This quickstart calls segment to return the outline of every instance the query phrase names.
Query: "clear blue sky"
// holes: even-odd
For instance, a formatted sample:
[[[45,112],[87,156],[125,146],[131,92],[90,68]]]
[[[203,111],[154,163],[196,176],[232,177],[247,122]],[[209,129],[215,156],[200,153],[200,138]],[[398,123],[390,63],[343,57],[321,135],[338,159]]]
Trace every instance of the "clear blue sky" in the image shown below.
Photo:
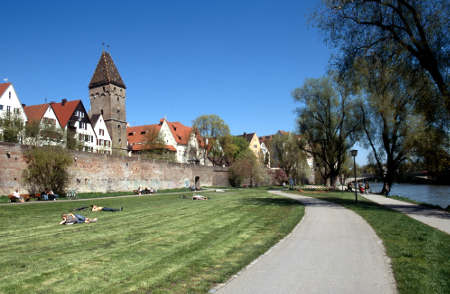
[[[21,101],[29,105],[62,99],[81,99],[89,109],[88,85],[101,53],[103,41],[110,45],[110,52],[127,87],[127,120],[132,125],[151,124],[166,116],[169,121],[179,121],[188,126],[198,116],[204,114],[218,114],[229,125],[232,133],[255,132],[259,135],[273,134],[280,129],[288,131],[295,130],[295,104],[290,93],[309,77],[319,77],[325,74],[331,52],[324,44],[322,35],[308,24],[309,15],[321,0],[301,1],[197,1],[174,0],[170,1],[7,1],[2,4],[1,22],[3,33],[1,44],[0,81],[6,78],[13,83]],[[359,157],[358,162],[365,162],[365,158]]]

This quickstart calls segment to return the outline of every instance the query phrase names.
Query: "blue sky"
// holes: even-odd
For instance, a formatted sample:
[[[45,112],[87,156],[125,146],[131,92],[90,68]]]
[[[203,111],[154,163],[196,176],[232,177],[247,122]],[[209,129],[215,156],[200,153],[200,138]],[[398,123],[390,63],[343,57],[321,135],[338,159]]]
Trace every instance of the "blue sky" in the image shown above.
[[[204,114],[218,114],[229,125],[232,133],[255,132],[259,135],[273,134],[278,130],[295,131],[295,104],[291,95],[292,90],[301,86],[306,78],[323,76],[326,72],[331,52],[325,45],[319,32],[308,24],[309,15],[321,0],[301,1],[183,1],[8,1],[2,4],[2,23],[3,35],[1,45],[0,80],[6,78],[13,83],[22,103],[29,105],[64,99],[81,99],[89,109],[88,85],[101,53],[103,41],[110,45],[110,52],[127,87],[127,119],[131,126],[156,123],[162,117],[188,125],[198,116]],[[362,162],[366,159],[359,156],[357,161]]]

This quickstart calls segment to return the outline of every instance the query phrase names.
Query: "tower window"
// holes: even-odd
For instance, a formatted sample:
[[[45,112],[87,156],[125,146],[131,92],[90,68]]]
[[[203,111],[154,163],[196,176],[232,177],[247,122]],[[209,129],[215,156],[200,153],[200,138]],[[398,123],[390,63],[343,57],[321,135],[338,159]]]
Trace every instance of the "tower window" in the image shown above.
[[[120,109],[117,109],[117,113],[120,113]]]
[[[103,85],[102,89],[103,87],[103,91],[106,91],[106,89]]]
[[[120,125],[118,125],[119,130],[120,129]]]
[[[103,109],[101,109],[101,115],[103,115]]]

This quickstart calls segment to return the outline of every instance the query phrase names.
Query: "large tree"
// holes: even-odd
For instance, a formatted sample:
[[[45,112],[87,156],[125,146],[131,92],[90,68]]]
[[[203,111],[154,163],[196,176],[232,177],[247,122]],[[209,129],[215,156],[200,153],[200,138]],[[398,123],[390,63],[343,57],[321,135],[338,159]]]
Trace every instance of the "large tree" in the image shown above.
[[[289,133],[287,134],[277,134],[270,140],[272,161],[272,166],[277,166],[282,169],[288,178],[291,178],[297,182],[303,181],[306,177],[309,172],[308,167],[306,160],[306,155],[304,151],[300,148],[300,141],[298,136],[294,134]]]
[[[384,184],[381,193],[388,195],[394,181],[397,177],[399,169],[404,162],[414,154],[417,144],[426,136],[423,116],[415,112],[415,87],[410,87],[409,81],[414,78],[408,67],[401,63],[392,63],[390,58],[386,58],[379,56],[373,56],[359,60],[355,68],[354,78],[358,80],[361,90],[362,101],[360,106],[361,114],[361,125],[365,136],[361,136],[361,141],[372,150],[371,158],[376,165],[378,176],[383,179]]]
[[[193,122],[193,129],[200,137],[200,143],[204,153],[204,159],[206,164],[206,158],[211,161],[215,165],[221,165],[223,160],[223,150],[219,143],[220,139],[225,136],[230,134],[229,128],[227,124],[217,115],[212,114],[210,115],[203,115],[196,118]]]
[[[317,26],[327,33],[327,39],[331,44],[340,49],[342,54],[338,64],[344,68],[353,63],[354,58],[370,55],[386,55],[393,54],[395,59],[408,65],[415,70],[422,70],[427,74],[423,77],[433,81],[439,93],[439,101],[427,104],[432,97],[428,96],[415,98],[426,100],[425,105],[429,106],[438,104],[436,108],[442,107],[450,114],[449,83],[449,35],[448,17],[450,13],[449,2],[445,0],[326,0],[324,5],[316,14]]]
[[[307,79],[302,87],[294,90],[293,95],[294,99],[302,104],[297,110],[298,116],[298,126],[300,134],[302,134],[301,147],[304,151],[312,155],[316,164],[318,165],[321,175],[325,182],[335,186],[337,177],[346,158],[349,148],[353,145],[354,141],[353,134],[357,130],[359,125],[357,116],[356,105],[350,97],[347,90],[334,82],[334,79],[327,77],[317,79]]]

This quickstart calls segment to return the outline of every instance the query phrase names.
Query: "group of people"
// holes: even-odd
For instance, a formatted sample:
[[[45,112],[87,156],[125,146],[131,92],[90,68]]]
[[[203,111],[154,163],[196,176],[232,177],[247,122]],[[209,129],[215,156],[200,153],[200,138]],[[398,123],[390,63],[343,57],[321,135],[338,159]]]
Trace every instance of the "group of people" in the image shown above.
[[[54,193],[53,190],[49,189],[45,189],[44,192],[42,192],[40,196],[40,200],[46,200],[44,201],[51,200],[56,200],[59,196],[59,195]]]
[[[73,212],[82,210],[87,209],[91,209],[92,212],[106,211],[113,212],[119,211],[123,211],[123,206],[119,209],[115,208],[111,208],[94,205],[72,209],[72,213],[61,214],[62,220],[59,224],[64,225],[68,225],[84,223],[93,223],[97,222],[98,218],[89,218],[79,214],[73,213]]]
[[[147,188],[149,187],[142,187],[140,184],[137,191],[137,193],[140,197],[143,194],[151,194],[156,193],[156,191],[153,187]]]
[[[348,192],[352,192],[356,191],[354,189],[360,190],[358,191],[363,194],[367,194],[370,192],[370,188],[369,183],[367,180],[364,184],[360,182],[357,183],[355,188],[354,186],[353,188],[353,183],[351,182],[350,181],[347,185],[347,190]]]

